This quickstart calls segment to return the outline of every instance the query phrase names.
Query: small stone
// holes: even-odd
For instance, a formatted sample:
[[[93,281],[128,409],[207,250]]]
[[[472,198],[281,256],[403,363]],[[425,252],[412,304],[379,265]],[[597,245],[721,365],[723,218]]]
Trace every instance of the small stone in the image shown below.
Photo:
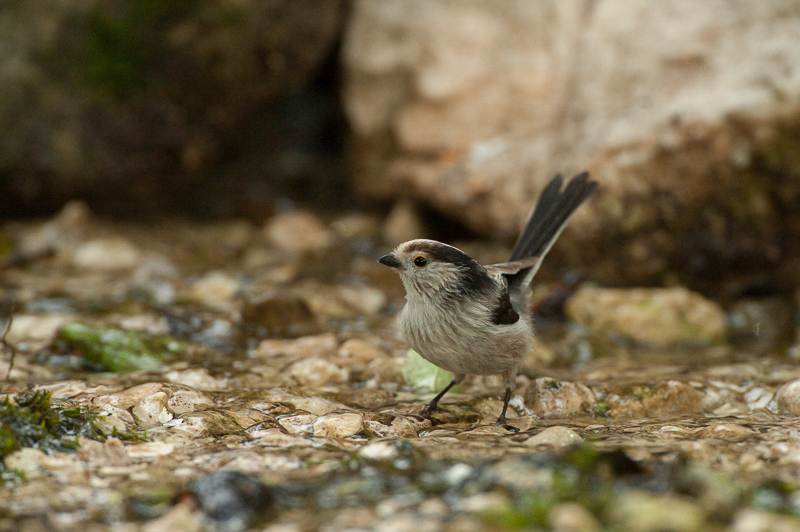
[[[307,397],[299,396],[276,395],[268,397],[270,401],[287,405],[297,410],[305,411],[318,416],[327,414],[339,410],[347,408],[344,404],[332,401],[316,396]]]
[[[668,495],[653,495],[640,492],[630,492],[624,497],[618,498],[610,509],[612,520],[612,528],[637,532],[679,531],[690,532],[703,530],[704,521],[704,511],[702,505],[696,501],[691,501]]]
[[[109,272],[133,269],[141,261],[141,253],[133,244],[121,238],[108,238],[91,240],[79,246],[72,257],[72,264],[77,268],[94,271]]]
[[[167,402],[167,406],[172,413],[177,414],[182,414],[213,406],[214,402],[208,397],[201,393],[194,390],[179,390],[174,392]]]
[[[533,436],[525,440],[524,444],[530,446],[544,445],[556,448],[577,444],[583,441],[580,435],[573,430],[562,426],[553,426],[545,429]]]
[[[598,288],[584,285],[567,301],[567,312],[570,318],[586,326],[595,333],[618,334],[644,345],[664,347],[681,344],[686,345],[706,345],[722,343],[726,334],[726,318],[720,306],[698,294],[681,287],[659,289],[653,288],[621,289]]]
[[[709,426],[697,430],[696,434],[700,437],[721,439],[732,442],[738,442],[743,441],[756,434],[754,430],[742,425],[731,423],[716,423]]]
[[[339,383],[346,382],[349,378],[349,373],[347,369],[338,366],[329,361],[319,358],[309,358],[300,361],[292,365],[287,372],[289,376],[293,378],[302,386],[315,387],[319,387],[329,383]]]
[[[380,461],[391,461],[398,457],[399,453],[397,447],[390,442],[386,441],[378,441],[366,445],[358,451],[358,455],[362,458],[369,460]]]
[[[167,410],[168,397],[165,392],[160,391],[145,397],[132,408],[132,412],[136,419],[140,428],[152,428],[160,425],[172,419],[172,415]]]
[[[766,408],[773,399],[775,394],[762,387],[757,387],[750,390],[744,394],[744,398],[747,405],[750,410],[757,410]]]
[[[338,297],[348,306],[361,315],[373,315],[378,313],[387,303],[387,297],[384,292],[378,289],[367,286],[361,286],[357,287],[351,286],[340,286],[338,289]]]
[[[210,375],[205,368],[198,368],[179,371],[172,371],[165,374],[166,380],[178,384],[201,390],[212,391],[221,390],[225,388],[225,380],[216,378]]]
[[[526,405],[533,410],[534,414],[541,417],[552,417],[565,416],[589,411],[594,405],[596,401],[594,393],[586,385],[570,382],[560,382],[548,377],[534,379],[523,391],[523,395]]]
[[[310,414],[301,414],[303,415],[289,416],[278,419],[278,423],[287,431],[291,434],[305,434],[313,432],[313,423],[317,418],[318,416]]]
[[[365,362],[369,362],[376,359],[386,359],[388,354],[370,342],[359,338],[353,338],[343,342],[339,349],[338,353],[341,357],[353,359]]]
[[[600,525],[593,515],[584,507],[577,503],[567,502],[556,505],[550,512],[548,519],[551,527],[554,532],[592,532],[600,530]]]
[[[230,311],[233,307],[233,300],[240,289],[240,284],[237,280],[222,272],[212,272],[195,281],[192,285],[189,291],[189,296],[192,300],[214,309],[225,311]]]
[[[302,337],[295,340],[263,340],[252,353],[253,357],[271,357],[281,355],[293,357],[307,357],[314,356],[318,357],[329,356],[335,353],[339,342],[333,333],[328,334]]]
[[[777,405],[779,414],[800,415],[800,379],[798,379],[787,383],[780,387],[775,394],[775,398]]]
[[[28,478],[32,478],[38,476],[41,471],[43,463],[47,456],[45,453],[40,450],[26,447],[16,451],[4,458],[5,467],[9,470],[16,470],[21,472]]]
[[[691,412],[698,409],[700,404],[700,394],[693,388],[685,383],[672,380],[661,385],[652,392],[642,399],[642,403],[646,410],[647,414],[651,416]]]
[[[346,413],[342,414],[331,414],[318,418],[313,424],[313,431],[314,435],[320,437],[329,436],[339,438],[346,438],[355,435],[363,429],[363,417],[355,413]]]
[[[162,441],[152,441],[128,446],[126,449],[129,456],[134,459],[148,459],[160,456],[166,456],[174,452],[176,444]]]
[[[796,532],[798,528],[796,517],[784,515],[760,509],[750,508],[745,508],[738,512],[734,517],[730,530],[733,532]]]
[[[126,409],[141,401],[148,396],[164,390],[164,385],[160,383],[146,383],[129,388],[117,394],[110,394],[97,400],[98,404],[108,404],[116,406],[120,408]]]
[[[333,233],[313,214],[303,211],[294,211],[280,214],[268,220],[264,230],[265,235],[270,244],[284,252],[295,255],[323,251],[332,245],[336,241]]]

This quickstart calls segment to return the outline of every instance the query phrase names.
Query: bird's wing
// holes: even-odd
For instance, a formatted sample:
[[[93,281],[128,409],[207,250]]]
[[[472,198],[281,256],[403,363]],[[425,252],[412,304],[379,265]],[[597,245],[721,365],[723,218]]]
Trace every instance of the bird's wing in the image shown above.
[[[514,261],[490,265],[484,267],[487,272],[490,276],[505,275],[512,275],[516,274],[522,270],[536,266],[539,262],[541,258],[533,256]]]

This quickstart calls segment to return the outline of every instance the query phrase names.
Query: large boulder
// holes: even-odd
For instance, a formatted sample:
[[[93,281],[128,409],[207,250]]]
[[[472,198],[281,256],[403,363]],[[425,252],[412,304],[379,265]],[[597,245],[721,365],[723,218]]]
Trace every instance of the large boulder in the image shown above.
[[[633,283],[661,282],[671,268],[704,287],[744,271],[764,273],[730,285],[740,291],[797,278],[797,261],[788,262],[774,275],[775,266],[789,253],[800,232],[800,157],[800,46],[800,0],[748,2],[667,0],[657,3],[616,0],[589,1],[356,0],[343,47],[346,78],[344,104],[353,130],[358,189],[379,198],[405,197],[429,205],[481,233],[511,241],[535,197],[552,175],[590,169],[602,185],[593,202],[579,211],[547,264],[566,258],[593,265],[595,278]]]
[[[217,163],[231,156],[231,145],[239,142],[253,115],[280,96],[297,93],[316,74],[339,40],[343,7],[342,0],[220,0],[125,2],[118,0],[29,0],[4,3],[0,9],[0,212],[4,217],[56,208],[69,196],[81,196],[93,202],[94,209],[118,215],[121,210],[141,211],[149,205],[170,207],[170,200],[178,203],[196,188],[203,189],[201,177]],[[262,149],[269,149],[270,135],[262,133]]]

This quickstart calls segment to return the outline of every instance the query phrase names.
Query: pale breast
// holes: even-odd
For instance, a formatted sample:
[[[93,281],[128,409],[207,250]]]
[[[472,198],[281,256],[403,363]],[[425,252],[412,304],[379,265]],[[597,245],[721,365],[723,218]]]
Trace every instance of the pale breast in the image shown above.
[[[479,309],[472,313],[462,310],[458,312],[441,312],[438,308],[428,305],[417,305],[409,301],[400,316],[400,325],[401,333],[410,346],[424,358],[439,367],[457,374],[498,374],[516,366],[522,356],[529,350],[532,339],[532,331],[525,319],[509,325],[494,325],[488,320],[486,311]]]

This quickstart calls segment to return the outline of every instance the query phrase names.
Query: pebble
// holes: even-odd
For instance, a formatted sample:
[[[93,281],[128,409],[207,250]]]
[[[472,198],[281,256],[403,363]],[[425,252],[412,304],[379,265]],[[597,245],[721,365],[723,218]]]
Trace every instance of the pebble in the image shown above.
[[[361,457],[368,460],[383,461],[389,461],[393,460],[399,456],[399,452],[396,446],[390,442],[386,441],[377,441],[366,445],[360,449],[357,454]]]
[[[339,438],[346,438],[354,435],[360,432],[364,427],[363,418],[360,414],[352,413],[344,413],[342,414],[330,414],[316,419],[313,424],[313,435],[320,437],[329,436]]]
[[[307,397],[290,395],[274,395],[269,397],[270,402],[281,403],[287,405],[295,409],[311,413],[317,415],[324,415],[339,410],[347,408],[345,405],[316,396]]]
[[[129,457],[136,459],[143,459],[154,458],[160,456],[166,456],[174,452],[176,444],[162,441],[153,441],[127,446],[126,449]]]
[[[610,510],[612,518],[612,529],[626,530],[633,532],[652,532],[673,531],[690,532],[703,530],[704,524],[704,509],[696,501],[682,499],[675,496],[665,495],[646,494],[638,491],[628,492],[624,497],[617,498],[614,505]]]
[[[233,309],[233,300],[238,293],[241,287],[239,281],[223,272],[216,271],[207,274],[194,281],[190,287],[188,295],[190,299],[208,307],[226,312]]]
[[[800,379],[791,381],[781,386],[775,394],[775,401],[776,401],[779,414],[800,415]]]
[[[620,289],[600,288],[583,285],[568,301],[566,308],[569,318],[586,326],[596,334],[618,334],[644,345],[663,347],[682,344],[695,345],[707,345],[720,343],[725,340],[727,326],[725,314],[718,304],[682,287]]]
[[[338,353],[341,357],[355,359],[364,362],[369,362],[376,359],[386,360],[388,354],[368,341],[358,338],[353,338],[345,341],[339,348]]]
[[[542,417],[553,417],[564,416],[589,411],[594,405],[596,400],[593,392],[586,385],[567,381],[559,382],[547,376],[533,380],[523,391],[524,403],[531,409],[535,415]]]
[[[133,269],[141,262],[142,255],[138,248],[128,241],[121,238],[106,238],[87,241],[79,246],[75,251],[71,259],[73,266],[85,270],[103,272],[110,272]]]
[[[310,414],[301,414],[303,415],[289,416],[278,419],[278,424],[291,434],[302,434],[311,433],[313,430],[313,424],[318,416]]]
[[[95,401],[100,405],[107,404],[113,405],[121,408],[126,409],[141,401],[146,397],[160,391],[164,390],[164,385],[160,383],[146,383],[135,386],[116,394],[111,394],[100,397]]]
[[[32,478],[37,477],[41,473],[42,465],[48,455],[38,449],[28,448],[22,448],[12,453],[4,458],[4,463],[7,470],[16,470],[22,472],[26,478]]]
[[[319,387],[331,383],[339,383],[346,382],[349,378],[349,371],[327,360],[320,358],[308,358],[295,363],[287,371],[288,375],[295,380],[302,386],[315,387]]]
[[[335,241],[335,236],[322,222],[319,218],[309,212],[297,210],[277,215],[267,221],[264,230],[264,234],[271,245],[288,254],[297,255],[322,251],[333,245]]]
[[[225,389],[225,379],[218,379],[210,375],[205,368],[198,368],[179,371],[170,371],[164,375],[165,379],[171,382],[194,388],[201,390],[213,391]]]
[[[322,357],[331,355],[335,353],[338,346],[338,341],[336,337],[333,333],[327,333],[322,335],[308,336],[292,340],[279,340],[269,339],[261,341],[257,348],[251,354],[251,356],[258,357],[271,357],[279,355],[304,357],[313,356]]]
[[[732,442],[739,442],[745,440],[758,433],[748,427],[733,423],[716,423],[706,427],[701,428],[696,431],[696,435],[699,437],[720,439]]]
[[[172,413],[177,414],[181,414],[195,411],[202,407],[210,407],[215,404],[210,398],[203,394],[194,390],[179,390],[174,392],[167,402],[167,406]]]
[[[552,508],[548,517],[549,523],[553,532],[594,532],[602,529],[595,517],[583,506],[577,503],[571,502],[566,502],[558,504]]]
[[[531,446],[545,445],[556,448],[577,444],[583,441],[580,435],[573,430],[562,426],[553,426],[545,429],[524,441],[524,445]]]
[[[735,516],[730,530],[733,532],[797,532],[799,527],[796,518],[753,508],[747,508],[738,512]]]
[[[153,428],[169,421],[173,418],[172,414],[167,410],[168,397],[165,392],[160,391],[146,396],[132,408],[132,413],[135,417],[138,423],[140,428]]]

